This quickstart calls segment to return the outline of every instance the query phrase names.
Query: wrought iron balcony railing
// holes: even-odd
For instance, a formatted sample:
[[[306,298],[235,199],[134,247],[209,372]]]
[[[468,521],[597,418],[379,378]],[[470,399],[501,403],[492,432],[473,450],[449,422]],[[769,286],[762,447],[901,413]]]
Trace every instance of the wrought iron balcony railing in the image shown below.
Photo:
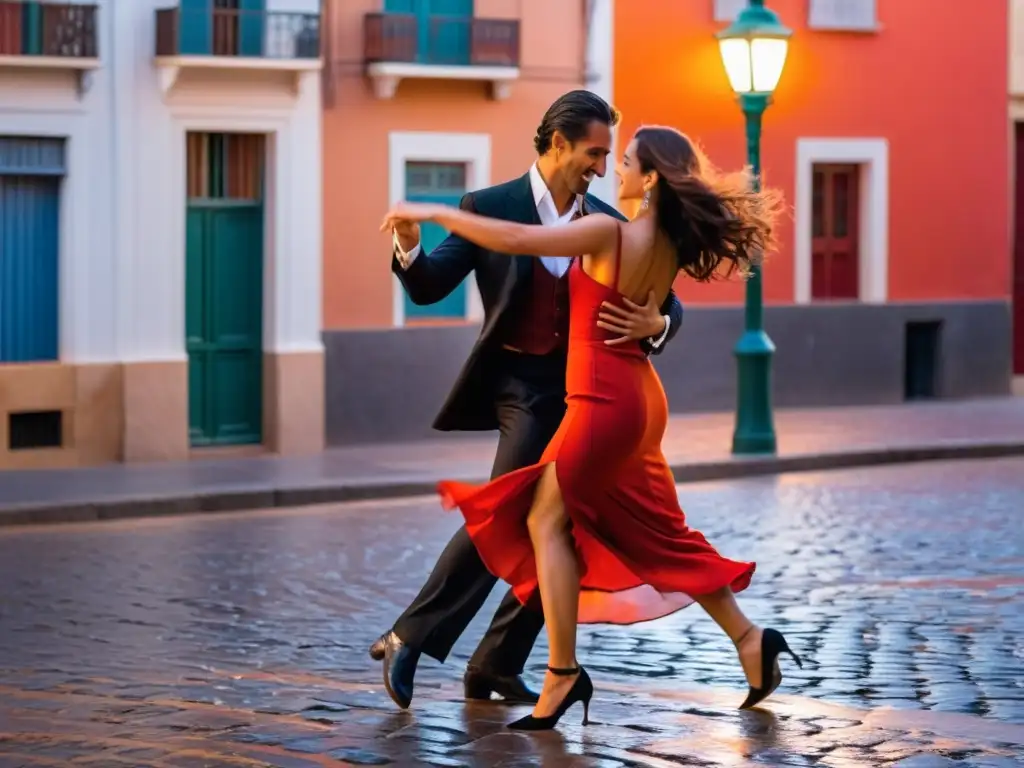
[[[65,3],[0,0],[0,56],[32,56],[77,59],[90,59],[98,57],[97,33],[97,6]]]
[[[218,8],[210,8],[198,10],[174,8],[156,10],[156,55],[160,57],[187,56],[212,56],[281,59],[319,59],[321,51],[321,27],[319,14],[274,12]]]
[[[389,13],[369,13],[364,18],[364,62],[369,63],[412,63],[447,66],[518,67],[520,51],[520,25],[518,20],[437,16],[424,18],[411,14]]]

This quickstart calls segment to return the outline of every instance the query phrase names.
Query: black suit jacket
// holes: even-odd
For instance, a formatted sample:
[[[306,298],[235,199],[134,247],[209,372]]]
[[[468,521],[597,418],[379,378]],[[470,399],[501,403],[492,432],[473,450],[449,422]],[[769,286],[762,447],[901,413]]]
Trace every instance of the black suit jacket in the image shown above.
[[[440,301],[448,295],[473,271],[480,291],[485,317],[480,335],[433,426],[440,431],[494,430],[498,428],[494,399],[496,379],[500,372],[497,353],[501,347],[499,330],[520,292],[530,289],[534,256],[513,256],[484,249],[456,235],[450,235],[431,253],[421,253],[406,271],[393,253],[392,269],[415,304],[426,305]],[[464,195],[460,204],[461,208],[494,218],[528,224],[541,224],[534,200],[529,173],[518,179]],[[682,319],[682,306],[671,290],[662,308],[662,314],[670,315],[670,326],[666,342],[678,332]],[[620,212],[587,194],[584,208],[589,211],[598,211],[625,221]],[[665,346],[653,349],[643,341],[647,353],[659,354]]]

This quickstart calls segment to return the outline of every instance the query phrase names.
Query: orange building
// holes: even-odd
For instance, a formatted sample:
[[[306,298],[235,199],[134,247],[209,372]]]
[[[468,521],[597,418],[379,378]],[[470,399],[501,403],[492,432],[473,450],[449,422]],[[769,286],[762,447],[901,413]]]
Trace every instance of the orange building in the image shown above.
[[[1008,171],[1006,3],[977,3],[968,15],[935,13],[932,0],[768,0],[794,33],[775,104],[765,114],[762,158],[767,183],[782,187],[794,213],[782,228],[783,247],[765,266],[766,326],[775,343],[775,402],[784,406],[867,403],[1005,393],[1009,390],[1011,341]],[[481,311],[472,281],[439,306],[413,308],[390,271],[390,241],[376,229],[387,204],[405,198],[455,201],[466,191],[521,175],[535,158],[531,141],[543,111],[554,98],[570,88],[589,87],[611,99],[624,113],[619,145],[643,122],[676,125],[700,140],[718,165],[735,168],[745,162],[744,124],[722,66],[714,35],[746,1],[741,0],[331,0],[325,5],[324,218],[324,330],[328,443],[429,436],[431,422],[479,330]],[[685,311],[682,331],[657,360],[673,410],[728,409],[735,405],[734,344],[742,329],[741,284],[694,285],[679,281]],[[614,203],[615,181],[607,177],[595,191]],[[423,233],[428,246],[444,235],[436,230]]]
[[[762,153],[765,182],[783,189],[794,214],[782,227],[783,246],[765,267],[766,327],[777,346],[775,402],[791,405],[894,401],[917,397],[949,397],[1004,393],[1009,390],[1011,348],[1009,214],[1006,189],[1009,158],[1006,109],[1007,59],[1007,3],[973,4],[970,14],[938,12],[931,0],[770,0],[766,2],[793,31],[789,55],[775,98],[764,118]],[[745,162],[744,120],[730,90],[715,38],[747,0],[631,0],[615,4],[614,100],[624,114],[623,139],[642,123],[675,125],[699,140],[717,165],[736,168]],[[734,364],[721,327],[738,337],[743,287],[735,282],[707,286],[679,281],[676,289],[689,312],[677,347],[663,355],[675,406],[731,406]],[[692,363],[676,374],[673,351]],[[699,309],[707,305],[723,309],[710,315]]]

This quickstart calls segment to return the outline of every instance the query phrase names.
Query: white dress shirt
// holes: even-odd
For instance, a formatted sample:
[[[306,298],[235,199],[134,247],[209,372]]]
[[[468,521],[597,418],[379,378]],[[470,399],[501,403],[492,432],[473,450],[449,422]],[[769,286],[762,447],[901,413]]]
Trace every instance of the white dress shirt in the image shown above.
[[[534,201],[541,223],[545,226],[563,226],[571,222],[576,213],[583,210],[584,199],[582,195],[575,196],[569,209],[564,215],[559,215],[554,203],[552,196],[535,163],[529,170],[530,180]],[[571,257],[541,256],[542,263],[550,273],[559,278],[564,275],[571,265]]]
[[[534,201],[541,223],[545,226],[562,226],[570,223],[577,212],[583,209],[584,195],[577,195],[566,214],[559,214],[555,206],[552,195],[535,163],[530,169],[529,174]],[[403,251],[396,232],[393,236],[394,253],[403,269],[407,269],[422,252],[421,244],[417,244],[407,252]],[[542,263],[547,270],[556,277],[562,277],[569,268],[572,261],[570,257],[550,256],[540,256]],[[647,340],[655,348],[660,347],[668,334],[670,319],[668,315],[664,315],[665,328],[657,338],[651,337]]]

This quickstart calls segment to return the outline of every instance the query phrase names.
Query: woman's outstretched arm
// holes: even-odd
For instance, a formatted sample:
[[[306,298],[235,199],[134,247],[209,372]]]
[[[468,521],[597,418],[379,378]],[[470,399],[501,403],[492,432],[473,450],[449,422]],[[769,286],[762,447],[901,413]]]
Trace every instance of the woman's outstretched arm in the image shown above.
[[[386,215],[380,230],[389,232],[398,221],[433,221],[454,234],[491,251],[516,255],[541,256],[578,256],[606,252],[615,248],[619,222],[608,215],[594,214],[584,216],[565,226],[557,227],[521,224],[487,217],[445,205],[402,203]]]

